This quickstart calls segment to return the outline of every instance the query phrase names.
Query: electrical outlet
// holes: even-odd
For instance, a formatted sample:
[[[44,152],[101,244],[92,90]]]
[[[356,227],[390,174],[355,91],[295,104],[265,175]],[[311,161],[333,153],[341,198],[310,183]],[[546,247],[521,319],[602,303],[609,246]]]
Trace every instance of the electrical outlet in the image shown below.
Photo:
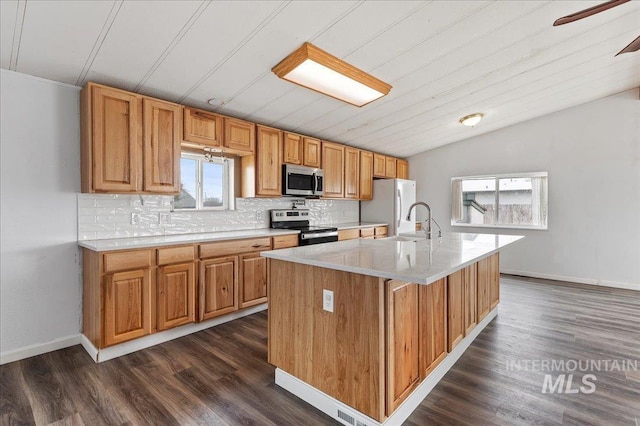
[[[334,292],[329,290],[323,289],[323,310],[330,312],[334,312]]]
[[[257,210],[256,213],[256,220],[261,221],[265,219],[265,211],[263,210]]]
[[[140,213],[136,212],[132,212],[130,221],[131,225],[136,225],[140,223]]]
[[[170,217],[171,218],[170,214],[168,213],[159,212],[158,217],[158,224],[162,225],[166,225],[171,223]]]

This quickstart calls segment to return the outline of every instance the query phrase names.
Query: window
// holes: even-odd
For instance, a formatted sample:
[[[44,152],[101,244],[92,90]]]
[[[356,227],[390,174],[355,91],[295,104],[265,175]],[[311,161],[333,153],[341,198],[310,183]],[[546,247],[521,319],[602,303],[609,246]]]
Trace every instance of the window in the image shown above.
[[[548,209],[547,184],[548,176],[546,172],[503,175],[464,177],[458,177],[452,178],[452,226],[471,226],[505,228],[520,228],[547,229]]]
[[[231,159],[192,154],[181,154],[181,178],[180,193],[174,197],[174,208],[179,209],[189,209],[200,210],[204,209],[215,210],[224,210],[233,208],[233,160]]]

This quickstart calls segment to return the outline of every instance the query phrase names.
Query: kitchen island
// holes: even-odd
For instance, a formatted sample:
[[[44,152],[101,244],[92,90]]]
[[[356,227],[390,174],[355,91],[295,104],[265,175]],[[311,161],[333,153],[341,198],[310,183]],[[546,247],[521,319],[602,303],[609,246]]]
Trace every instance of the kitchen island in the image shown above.
[[[523,237],[517,236],[462,233],[453,233],[434,240],[393,238],[374,240],[354,240],[264,252],[270,263],[268,361],[276,367],[276,383],[342,423],[352,425],[401,424],[420,403],[481,331],[496,316],[499,297],[499,250]]]

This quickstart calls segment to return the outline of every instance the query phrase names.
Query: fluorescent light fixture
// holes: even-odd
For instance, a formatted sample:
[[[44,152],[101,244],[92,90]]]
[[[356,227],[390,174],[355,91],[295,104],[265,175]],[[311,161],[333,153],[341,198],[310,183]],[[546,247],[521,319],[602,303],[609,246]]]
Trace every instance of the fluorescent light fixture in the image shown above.
[[[271,70],[280,78],[359,107],[363,106],[388,94],[392,87],[386,83],[318,48],[309,43],[305,43],[284,59]]]
[[[479,123],[483,117],[485,115],[481,113],[475,113],[464,117],[459,120],[460,123],[466,126],[472,127]]]

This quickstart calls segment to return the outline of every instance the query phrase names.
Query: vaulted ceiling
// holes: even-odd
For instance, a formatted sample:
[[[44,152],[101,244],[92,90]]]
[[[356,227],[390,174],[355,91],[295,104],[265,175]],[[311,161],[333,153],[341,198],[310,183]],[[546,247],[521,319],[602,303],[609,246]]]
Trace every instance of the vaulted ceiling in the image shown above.
[[[1,28],[1,67],[78,86],[93,81],[302,133],[398,156],[406,156],[640,86],[640,52],[613,56],[640,34],[640,1],[633,1],[562,27],[552,27],[553,20],[599,3],[584,1],[315,1],[60,1],[4,0],[0,2]],[[361,109],[277,79],[270,69],[306,40],[393,85],[388,96]],[[457,123],[462,116],[483,111],[485,119],[472,129]],[[206,103],[213,97],[225,102],[215,109]]]

